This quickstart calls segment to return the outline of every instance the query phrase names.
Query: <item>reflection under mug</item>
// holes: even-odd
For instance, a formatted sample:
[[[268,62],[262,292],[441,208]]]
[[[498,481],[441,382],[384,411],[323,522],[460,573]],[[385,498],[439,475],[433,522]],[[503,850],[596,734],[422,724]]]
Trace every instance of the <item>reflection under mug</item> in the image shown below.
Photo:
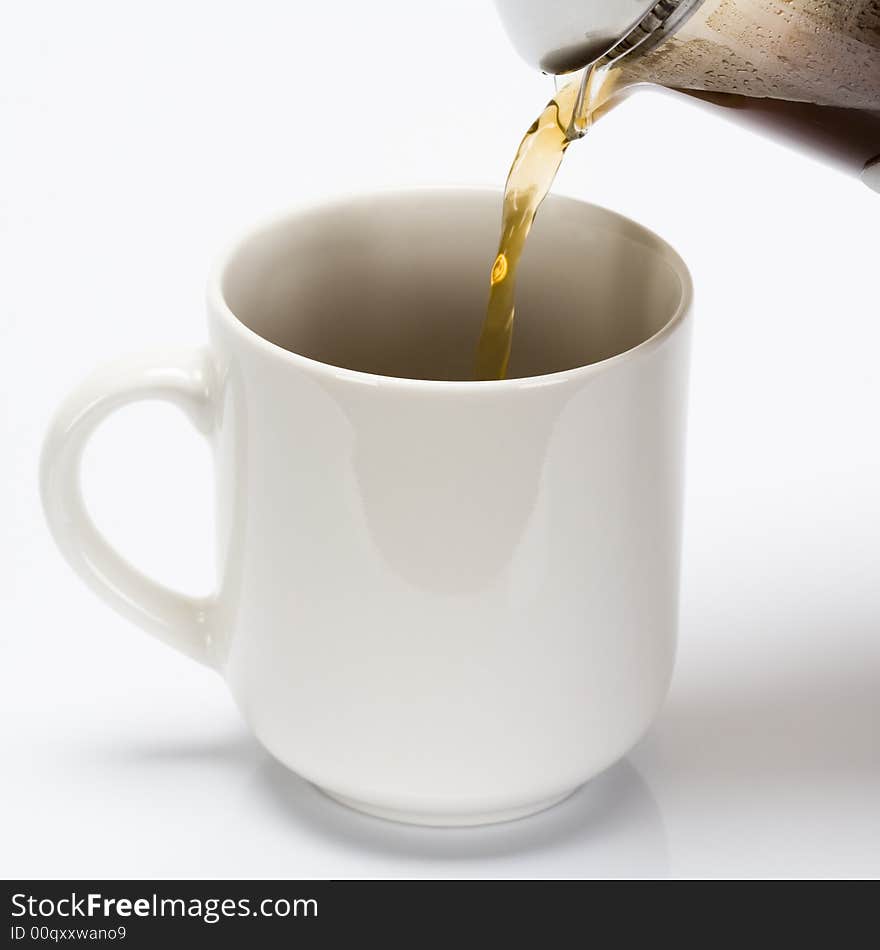
[[[487,297],[487,257],[497,238],[500,193],[480,190],[433,190],[366,195],[291,214],[246,236],[220,266],[208,289],[209,345],[195,352],[127,360],[94,374],[59,410],[43,447],[42,488],[47,519],[60,549],[86,582],[116,609],[175,647],[222,672],[254,734],[273,756],[345,804],[384,817],[425,824],[478,824],[522,816],[547,807],[620,758],[649,726],[667,690],[674,659],[678,602],[683,452],[692,281],[681,258],[655,234],[608,210],[563,197],[547,198],[522,263],[510,379],[468,382]],[[164,399],[181,407],[214,446],[220,574],[215,596],[194,599],[163,587],[135,570],[102,537],[85,511],[79,487],[79,460],[95,425],[125,402]]]

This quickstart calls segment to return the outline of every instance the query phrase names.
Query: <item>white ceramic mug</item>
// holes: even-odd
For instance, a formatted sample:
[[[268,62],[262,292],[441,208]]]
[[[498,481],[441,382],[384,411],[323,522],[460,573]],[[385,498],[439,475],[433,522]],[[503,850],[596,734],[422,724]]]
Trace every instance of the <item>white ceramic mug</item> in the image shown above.
[[[88,584],[116,609],[175,647],[222,672],[257,739],[279,760],[345,804],[383,817],[426,824],[478,824],[522,816],[549,806],[622,756],[646,730],[665,695],[673,665],[677,616],[683,453],[691,282],[683,260],[656,235],[608,210],[558,196],[544,202],[522,268],[509,380],[467,382],[486,301],[487,269],[497,237],[501,195],[480,189],[377,193],[286,216],[244,238],[221,265],[209,288],[209,346],[183,356],[126,361],[97,373],[60,408],[45,442],[41,483],[48,522],[63,553]],[[101,536],[82,505],[78,468],[83,446],[98,423],[122,404],[145,399],[167,400],[182,408],[215,448],[221,576],[215,597],[197,600],[167,589],[134,570]]]

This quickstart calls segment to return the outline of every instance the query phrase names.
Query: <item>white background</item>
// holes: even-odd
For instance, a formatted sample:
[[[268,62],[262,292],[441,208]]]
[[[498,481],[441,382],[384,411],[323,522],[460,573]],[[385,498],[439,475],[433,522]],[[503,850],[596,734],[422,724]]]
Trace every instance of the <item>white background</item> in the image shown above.
[[[595,200],[640,220],[675,244],[692,268],[697,289],[680,655],[669,699],[655,727],[627,759],[553,811],[525,821],[473,831],[406,828],[350,813],[276,765],[249,738],[219,678],[161,646],[112,614],[79,583],[52,546],[37,503],[36,470],[41,437],[54,406],[93,365],[127,351],[203,339],[203,289],[212,258],[238,229],[270,211],[323,195],[403,183],[501,183],[519,137],[551,92],[550,82],[521,63],[510,48],[488,0],[413,2],[35,2],[9,7],[0,36],[0,277],[2,684],[2,875],[7,877],[620,876],[877,876],[880,872],[880,404],[877,229],[880,198],[856,183],[669,97],[637,95],[570,151],[555,190]],[[168,583],[196,592],[211,589],[211,475],[207,449],[173,409],[145,405],[123,410],[99,431],[86,457],[85,487],[97,521],[138,565]]]

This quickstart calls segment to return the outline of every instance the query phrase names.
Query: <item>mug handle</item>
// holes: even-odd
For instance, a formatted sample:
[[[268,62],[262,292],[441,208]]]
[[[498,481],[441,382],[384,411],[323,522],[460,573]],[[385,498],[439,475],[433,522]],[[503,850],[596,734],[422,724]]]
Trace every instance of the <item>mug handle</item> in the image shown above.
[[[84,447],[99,423],[119,407],[141,400],[162,400],[177,406],[207,439],[214,432],[215,408],[212,364],[205,348],[183,353],[124,358],[95,372],[68,397],[54,416],[43,446],[40,468],[41,495],[47,523],[62,554],[87,585],[114,609],[163,641],[200,662],[213,666],[212,629],[216,597],[196,598],[169,589],[138,571],[107,542],[87,511],[81,491],[81,460]]]

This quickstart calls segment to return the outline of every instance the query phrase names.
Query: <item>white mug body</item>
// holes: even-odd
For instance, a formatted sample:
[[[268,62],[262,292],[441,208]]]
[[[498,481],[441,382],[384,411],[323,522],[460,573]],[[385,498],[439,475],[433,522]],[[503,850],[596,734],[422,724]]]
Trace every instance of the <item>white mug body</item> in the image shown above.
[[[476,824],[518,817],[551,805],[624,755],[650,725],[665,695],[673,667],[676,637],[691,286],[685,264],[659,237],[610,211],[569,199],[551,197],[543,206],[523,268],[510,379],[492,382],[467,381],[486,291],[487,254],[496,239],[499,193],[475,190],[390,192],[346,200],[285,216],[245,237],[219,267],[208,291],[210,345],[177,375],[167,370],[163,395],[182,404],[215,445],[220,576],[216,596],[197,602],[134,586],[106,542],[89,536],[78,503],[62,486],[78,461],[76,406],[62,411],[44,457],[44,493],[50,526],[73,565],[119,609],[221,672],[257,739],[281,762],[345,804],[388,818],[426,824]],[[98,416],[120,403],[100,396],[106,376],[72,398]],[[143,398],[147,369],[129,398]]]

